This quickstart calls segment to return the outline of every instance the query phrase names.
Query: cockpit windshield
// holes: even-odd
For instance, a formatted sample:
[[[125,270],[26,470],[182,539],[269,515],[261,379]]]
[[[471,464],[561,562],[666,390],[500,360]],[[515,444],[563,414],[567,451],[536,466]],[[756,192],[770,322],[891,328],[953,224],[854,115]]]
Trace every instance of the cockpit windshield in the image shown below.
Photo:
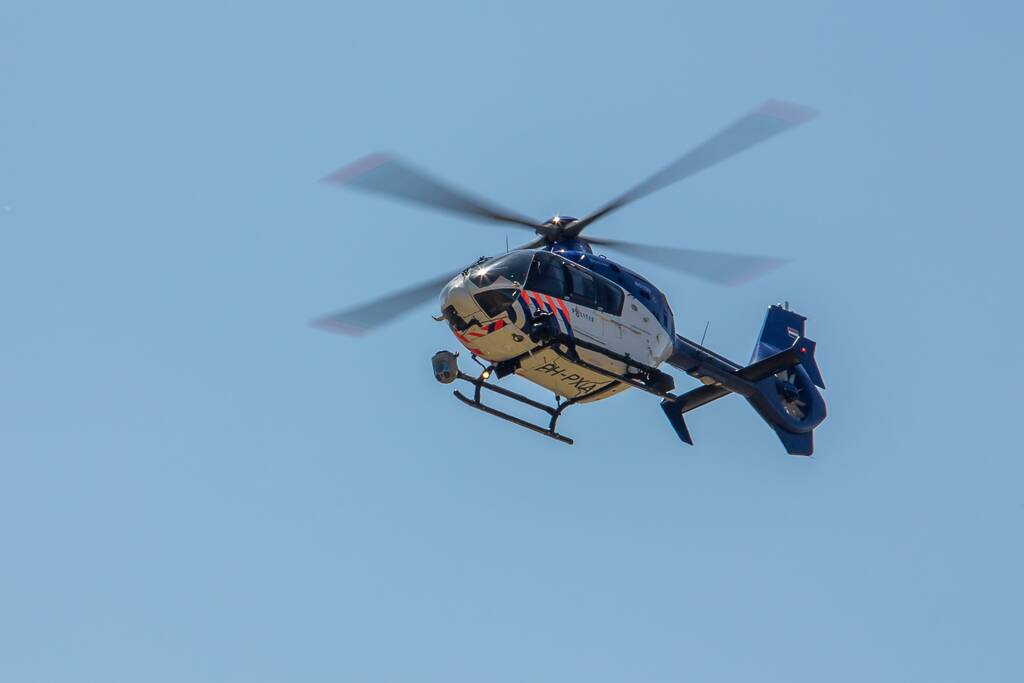
[[[470,269],[468,275],[470,280],[475,284],[481,287],[489,286],[502,277],[510,281],[517,287],[522,286],[525,282],[534,255],[534,251],[516,251],[492,259]]]

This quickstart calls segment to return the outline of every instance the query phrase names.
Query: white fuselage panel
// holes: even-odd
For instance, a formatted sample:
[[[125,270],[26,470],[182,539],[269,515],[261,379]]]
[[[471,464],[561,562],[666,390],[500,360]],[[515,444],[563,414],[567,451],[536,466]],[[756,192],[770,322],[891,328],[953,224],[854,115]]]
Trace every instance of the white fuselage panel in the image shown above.
[[[602,389],[615,381],[607,376],[584,367],[549,348],[540,348],[530,340],[525,328],[540,311],[553,313],[563,334],[595,344],[647,366],[656,367],[670,356],[673,348],[670,336],[651,312],[633,296],[625,291],[622,315],[617,315],[583,306],[566,299],[523,289],[509,309],[494,317],[487,317],[474,300],[473,295],[491,288],[502,288],[499,282],[492,287],[479,287],[460,274],[442,292],[442,310],[451,304],[464,321],[477,321],[464,331],[452,331],[470,352],[488,361],[498,362],[529,354],[521,359],[516,374],[563,397],[580,401],[599,400],[622,392],[628,385],[620,383],[609,389]],[[617,374],[626,374],[625,364],[598,353],[576,347],[583,361]]]

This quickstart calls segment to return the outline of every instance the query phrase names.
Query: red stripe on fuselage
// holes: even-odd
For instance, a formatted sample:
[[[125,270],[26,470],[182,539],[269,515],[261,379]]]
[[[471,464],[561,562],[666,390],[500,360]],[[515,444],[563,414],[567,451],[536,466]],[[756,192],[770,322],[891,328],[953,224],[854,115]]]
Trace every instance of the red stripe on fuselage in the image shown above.
[[[472,347],[470,341],[464,336],[458,332],[453,329],[452,332],[463,345],[474,354],[479,356],[483,354],[479,350]]]
[[[558,305],[560,309],[566,318],[567,324],[571,319],[569,312],[563,301],[560,299],[556,299]]]

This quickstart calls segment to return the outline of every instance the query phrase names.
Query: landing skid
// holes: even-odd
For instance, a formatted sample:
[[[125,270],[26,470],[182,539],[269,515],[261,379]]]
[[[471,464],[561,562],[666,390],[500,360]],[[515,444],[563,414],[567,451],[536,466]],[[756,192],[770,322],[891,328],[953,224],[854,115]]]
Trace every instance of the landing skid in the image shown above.
[[[468,398],[458,390],[453,391],[454,396],[465,404],[489,414],[553,439],[570,445],[574,443],[573,439],[557,432],[556,428],[557,422],[565,408],[571,405],[571,401],[565,401],[556,407],[552,407],[533,400],[525,396],[486,381],[486,376],[490,376],[488,370],[484,370],[481,375],[475,378],[460,371],[455,378],[471,383],[475,388],[473,398]],[[523,404],[545,412],[551,417],[547,428],[501,411],[486,404],[481,401],[481,395],[484,388],[517,401]]]
[[[588,394],[558,402],[555,406],[546,405],[521,394],[487,381],[489,377],[497,372],[499,377],[504,376],[500,364],[487,366],[476,378],[463,372],[458,368],[457,354],[447,351],[441,351],[435,354],[432,360],[435,376],[439,382],[447,384],[460,379],[474,386],[473,398],[469,398],[457,389],[453,393],[462,403],[542,435],[570,445],[574,443],[573,439],[556,431],[557,422],[566,408],[584,399],[590,399],[614,388],[619,384],[624,383],[661,396],[675,398],[672,394],[660,388],[650,386],[634,377],[620,375],[582,361],[571,345],[568,354],[557,347],[557,343],[564,340],[558,339],[541,346],[553,348],[558,355],[574,361],[607,377],[613,381]],[[482,395],[484,389],[509,398],[529,407],[542,411],[550,417],[547,427],[528,421],[497,409],[483,402]],[[653,374],[658,371],[631,362]],[[509,362],[509,367],[517,365],[517,358]]]

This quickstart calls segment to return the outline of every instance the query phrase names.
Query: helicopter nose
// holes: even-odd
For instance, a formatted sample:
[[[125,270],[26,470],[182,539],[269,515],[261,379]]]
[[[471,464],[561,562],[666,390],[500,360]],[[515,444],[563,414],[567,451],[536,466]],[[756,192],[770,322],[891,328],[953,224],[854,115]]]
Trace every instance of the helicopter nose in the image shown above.
[[[479,307],[473,295],[477,287],[465,276],[459,275],[450,282],[442,292],[441,301],[442,314],[450,308],[461,318],[467,321],[479,316],[480,312]]]

